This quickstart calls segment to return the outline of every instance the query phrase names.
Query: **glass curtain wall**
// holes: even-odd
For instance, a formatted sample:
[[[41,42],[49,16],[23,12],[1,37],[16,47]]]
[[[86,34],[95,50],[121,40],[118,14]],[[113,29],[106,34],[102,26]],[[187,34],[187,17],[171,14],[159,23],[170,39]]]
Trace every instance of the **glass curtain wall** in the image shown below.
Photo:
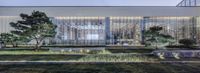
[[[14,28],[10,27],[9,23],[12,22],[14,22],[20,19],[19,17],[15,16],[0,16],[0,33],[10,33],[10,29],[11,30]]]
[[[65,16],[67,17],[51,17],[52,22],[58,26],[56,30],[57,32],[56,37],[47,41],[48,44],[49,42],[51,46],[52,44],[63,45],[77,45],[75,46],[82,45],[90,45],[88,46],[97,45],[141,45],[142,41],[144,39],[142,30],[147,30],[151,27],[155,26],[159,26],[163,27],[162,33],[168,34],[172,36],[176,41],[176,45],[180,39],[188,38],[197,40],[198,43],[200,43],[200,17],[69,17]],[[8,24],[11,22],[15,22],[20,19],[19,17],[15,16],[0,16],[0,33],[9,33],[13,28]],[[106,36],[110,36],[108,40]],[[106,19],[109,18],[109,20]]]
[[[200,44],[200,17],[196,17],[196,20],[195,21],[197,25],[196,26],[197,31],[196,34],[196,39],[199,46]]]
[[[142,17],[110,17],[110,30],[111,34],[110,35],[111,37],[109,45],[140,45],[141,39],[141,28],[140,26]]]
[[[162,33],[170,35],[176,40],[176,44],[178,44],[178,41],[181,39],[185,39],[187,38],[194,39],[195,35],[195,24],[193,22],[193,17],[149,17],[146,22],[145,25],[146,28],[144,29],[148,30],[150,27],[155,26],[159,26],[163,27],[163,30],[160,32]]]
[[[54,17],[53,19],[52,17],[53,23],[54,23],[59,26],[57,28],[57,33],[56,37],[52,43],[56,44],[65,45],[77,45],[75,46],[82,45],[105,45],[105,18],[103,17]]]

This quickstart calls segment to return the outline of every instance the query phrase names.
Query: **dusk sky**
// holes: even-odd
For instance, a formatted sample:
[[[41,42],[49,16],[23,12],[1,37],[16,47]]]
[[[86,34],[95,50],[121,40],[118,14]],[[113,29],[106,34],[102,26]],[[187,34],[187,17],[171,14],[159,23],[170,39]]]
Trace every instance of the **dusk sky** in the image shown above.
[[[175,6],[182,0],[0,0],[0,6]]]

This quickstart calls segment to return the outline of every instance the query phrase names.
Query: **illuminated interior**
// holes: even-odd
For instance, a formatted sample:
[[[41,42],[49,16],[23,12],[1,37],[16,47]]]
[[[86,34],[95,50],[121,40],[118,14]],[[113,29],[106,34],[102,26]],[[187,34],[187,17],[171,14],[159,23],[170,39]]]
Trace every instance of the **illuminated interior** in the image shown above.
[[[199,31],[200,25],[200,17],[120,17],[90,17],[67,17],[62,16],[64,17],[51,17],[52,22],[59,27],[56,28],[57,34],[53,39],[48,39],[51,41],[47,42],[51,45],[56,45],[54,44],[61,45],[135,45],[133,46],[142,45],[141,42],[145,42],[144,39],[146,39],[142,36],[144,35],[143,31],[149,29],[149,27],[156,26],[162,26],[163,28],[162,33],[168,34],[175,38],[176,42],[176,44],[178,44],[178,40],[186,38],[188,38],[195,39],[198,43],[200,40],[200,29]],[[1,25],[0,29],[1,33],[5,32],[7,33],[13,29],[9,26],[9,22],[14,21],[16,21],[20,19],[19,17],[11,16],[1,16],[0,19],[0,25]]]

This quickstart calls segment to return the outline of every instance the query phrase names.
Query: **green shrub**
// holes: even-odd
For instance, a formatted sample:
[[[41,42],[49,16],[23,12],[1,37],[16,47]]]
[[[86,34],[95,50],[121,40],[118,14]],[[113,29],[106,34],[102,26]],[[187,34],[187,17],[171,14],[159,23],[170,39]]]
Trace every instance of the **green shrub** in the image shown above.
[[[189,47],[194,45],[195,44],[197,43],[193,40],[191,39],[182,39],[178,41],[180,42],[179,43],[185,46]]]
[[[77,62],[147,62],[156,61],[156,59],[148,56],[144,56],[132,54],[98,54],[94,55],[88,55],[79,59],[80,60],[74,60]]]

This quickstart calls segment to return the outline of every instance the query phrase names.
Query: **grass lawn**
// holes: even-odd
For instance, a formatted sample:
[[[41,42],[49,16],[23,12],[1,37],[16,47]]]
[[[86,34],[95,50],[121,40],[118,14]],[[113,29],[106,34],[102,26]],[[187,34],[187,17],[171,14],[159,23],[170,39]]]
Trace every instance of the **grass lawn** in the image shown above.
[[[16,64],[0,65],[0,73],[200,73],[200,64],[161,64],[139,63],[132,63],[128,64],[122,63],[110,64],[112,63],[96,64],[88,64],[84,63],[80,64],[71,63],[69,64]]]

